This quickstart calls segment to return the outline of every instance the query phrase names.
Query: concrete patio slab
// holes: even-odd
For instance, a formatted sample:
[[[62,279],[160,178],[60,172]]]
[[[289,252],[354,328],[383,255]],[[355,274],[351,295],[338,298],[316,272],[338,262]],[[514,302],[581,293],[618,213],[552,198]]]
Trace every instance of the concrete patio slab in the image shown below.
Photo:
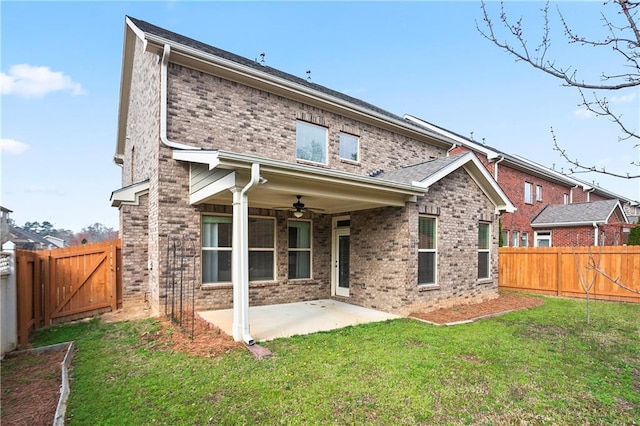
[[[353,325],[383,321],[400,317],[396,315],[328,299],[314,301],[250,307],[249,312],[250,333],[256,341],[267,341],[282,337],[288,337],[313,333],[320,331],[326,331]],[[232,335],[233,309],[211,311],[199,311],[198,313],[202,318],[218,327],[227,334]]]

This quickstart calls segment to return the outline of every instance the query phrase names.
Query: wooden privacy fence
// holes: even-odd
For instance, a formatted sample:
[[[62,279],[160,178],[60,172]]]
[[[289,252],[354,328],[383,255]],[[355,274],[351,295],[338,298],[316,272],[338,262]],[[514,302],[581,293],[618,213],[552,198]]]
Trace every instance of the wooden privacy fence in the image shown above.
[[[50,250],[36,251],[16,250],[16,277],[18,297],[18,331],[20,344],[27,344],[30,330],[57,323],[89,317],[99,313],[114,310],[122,304],[122,284],[120,268],[121,262],[121,240],[110,241]]]
[[[602,247],[561,247],[539,248],[499,248],[499,288],[503,289],[569,297],[586,298],[586,293],[581,282],[581,277],[585,283],[590,284],[596,280],[589,292],[590,297],[599,299],[640,303],[640,294],[624,289],[594,270],[588,270],[587,266],[591,255],[595,262],[599,262],[599,268],[612,278],[617,279],[632,289],[640,292],[640,246],[606,246]]]

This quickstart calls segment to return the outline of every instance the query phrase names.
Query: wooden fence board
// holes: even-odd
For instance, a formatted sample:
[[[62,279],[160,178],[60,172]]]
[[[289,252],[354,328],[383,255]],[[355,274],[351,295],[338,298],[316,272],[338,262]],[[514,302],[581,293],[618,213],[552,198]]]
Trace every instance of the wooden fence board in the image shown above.
[[[16,250],[19,315],[19,342],[25,344],[31,329],[52,324],[53,320],[63,322],[93,315],[98,311],[115,310],[121,303],[122,286],[121,261],[121,240],[105,242],[65,248],[32,252],[31,251]]]
[[[590,297],[606,300],[614,300],[640,303],[640,295],[619,286],[597,272],[587,268],[590,261],[595,261],[599,267],[614,279],[618,279],[633,290],[640,291],[640,246],[608,246],[604,247],[562,247],[540,248],[499,248],[499,288],[545,294],[555,294],[560,296],[584,298],[586,294],[584,287],[591,285]]]

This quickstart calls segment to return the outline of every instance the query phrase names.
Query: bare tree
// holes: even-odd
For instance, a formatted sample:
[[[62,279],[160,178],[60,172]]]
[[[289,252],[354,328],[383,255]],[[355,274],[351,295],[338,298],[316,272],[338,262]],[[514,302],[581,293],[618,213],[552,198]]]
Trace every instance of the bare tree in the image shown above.
[[[640,130],[624,121],[622,115],[612,110],[610,101],[604,94],[631,88],[640,87],[640,31],[637,19],[640,1],[636,0],[610,0],[605,2],[600,17],[606,35],[599,39],[591,39],[578,34],[569,24],[559,7],[556,8],[564,34],[569,43],[600,48],[599,52],[606,54],[611,51],[620,62],[620,72],[611,72],[603,71],[597,81],[585,81],[577,68],[571,65],[559,65],[555,59],[550,59],[551,38],[550,7],[548,1],[541,10],[544,23],[538,44],[528,45],[528,35],[525,35],[522,17],[514,21],[509,19],[501,2],[499,20],[506,31],[506,39],[502,40],[491,18],[484,0],[481,3],[484,25],[483,29],[476,23],[477,29],[485,38],[515,57],[517,61],[523,61],[535,68],[562,81],[563,86],[574,87],[580,92],[581,105],[596,116],[610,119],[621,130],[617,140],[632,143],[633,149],[640,148]],[[561,147],[552,129],[554,148],[570,165],[569,174],[594,172],[629,179],[640,178],[639,173],[616,173],[591,165],[584,164]],[[640,162],[632,161],[629,166],[640,166]],[[636,116],[629,120],[637,120]]]

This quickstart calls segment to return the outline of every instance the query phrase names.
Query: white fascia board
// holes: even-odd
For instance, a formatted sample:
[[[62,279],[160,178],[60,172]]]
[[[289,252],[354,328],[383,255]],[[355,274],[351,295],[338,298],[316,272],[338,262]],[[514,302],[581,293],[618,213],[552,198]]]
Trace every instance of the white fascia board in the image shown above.
[[[451,163],[436,173],[421,181],[417,182],[412,182],[413,186],[418,186],[426,189],[443,178],[459,168],[464,167],[467,172],[499,210],[513,213],[516,209],[501,188],[481,163],[473,152],[467,152],[457,160]]]
[[[253,156],[251,155],[234,153],[225,151],[218,151],[221,166],[245,168],[250,170],[252,163],[260,163],[262,172],[271,172],[283,175],[306,177],[313,176],[318,179],[334,182],[348,182],[357,186],[374,188],[380,190],[385,189],[394,192],[404,193],[408,195],[423,195],[424,191],[420,188],[416,188],[410,185],[402,184],[371,177],[352,174],[329,169],[322,169],[316,167]]]
[[[491,150],[468,139],[464,138],[449,131],[438,127],[412,115],[406,114],[403,116],[406,120],[427,128],[433,132],[440,134],[460,144],[481,152],[486,155],[489,160],[499,157],[501,154],[495,151]]]
[[[209,169],[212,170],[220,165],[219,151],[192,150],[173,150],[172,154],[174,159],[179,161],[183,161],[192,163],[207,164]]]
[[[124,204],[125,205],[139,205],[139,197],[149,192],[150,185],[148,180],[139,183],[128,186],[112,192],[110,200],[112,207],[119,207]]]
[[[609,220],[616,210],[617,209],[620,211],[625,222],[625,223],[629,223],[629,220],[619,200],[618,199],[615,205],[607,216],[604,223],[608,223]]]
[[[595,221],[570,222],[541,223],[537,224],[531,224],[531,228],[549,228],[568,227],[591,226],[595,224],[600,225],[606,223],[600,219]]]

